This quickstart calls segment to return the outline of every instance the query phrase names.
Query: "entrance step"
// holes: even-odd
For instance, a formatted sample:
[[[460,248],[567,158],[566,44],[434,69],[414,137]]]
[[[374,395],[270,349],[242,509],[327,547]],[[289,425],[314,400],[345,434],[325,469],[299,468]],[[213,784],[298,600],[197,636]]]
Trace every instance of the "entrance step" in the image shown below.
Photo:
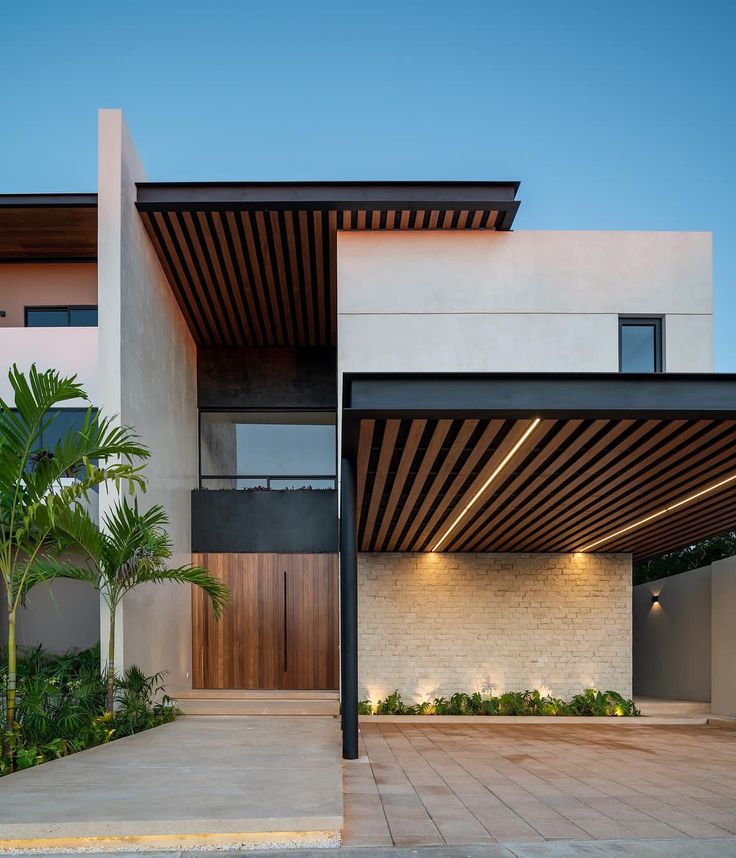
[[[710,714],[710,703],[706,702],[679,700],[645,697],[637,697],[633,699],[643,716],[652,716],[656,717],[669,716],[704,716]]]
[[[339,713],[339,693],[335,691],[281,691],[214,689],[185,689],[171,693],[183,715],[302,716],[320,716],[337,717]]]

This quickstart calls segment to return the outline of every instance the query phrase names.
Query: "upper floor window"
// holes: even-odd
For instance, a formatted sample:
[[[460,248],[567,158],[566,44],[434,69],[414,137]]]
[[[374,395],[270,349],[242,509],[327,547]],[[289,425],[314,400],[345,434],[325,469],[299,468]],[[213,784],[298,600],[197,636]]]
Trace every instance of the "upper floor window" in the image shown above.
[[[96,327],[98,323],[98,308],[94,306],[49,306],[45,307],[25,307],[25,323],[27,327]]]
[[[651,373],[663,371],[662,348],[662,318],[620,317],[619,322],[619,371],[629,373]]]
[[[283,411],[279,412],[218,412],[202,411],[200,415],[200,485],[206,489],[285,490],[290,489],[335,489],[336,469],[336,416],[334,412]]]

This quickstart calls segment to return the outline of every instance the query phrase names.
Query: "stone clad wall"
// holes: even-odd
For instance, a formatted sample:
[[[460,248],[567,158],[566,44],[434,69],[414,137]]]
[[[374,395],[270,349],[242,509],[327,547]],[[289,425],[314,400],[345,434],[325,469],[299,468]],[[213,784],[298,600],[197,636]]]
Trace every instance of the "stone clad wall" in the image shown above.
[[[360,554],[358,558],[359,604],[359,674],[361,698],[376,700],[397,687],[406,701],[424,700],[460,690],[494,692],[535,688],[558,697],[568,697],[590,686],[615,690],[629,697],[632,689],[632,608],[631,559],[629,555],[561,554]]]

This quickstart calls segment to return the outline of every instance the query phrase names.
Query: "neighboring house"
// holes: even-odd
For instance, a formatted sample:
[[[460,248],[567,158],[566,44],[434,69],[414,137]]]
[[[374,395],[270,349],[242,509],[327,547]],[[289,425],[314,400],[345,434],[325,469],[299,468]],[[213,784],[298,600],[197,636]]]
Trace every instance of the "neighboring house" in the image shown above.
[[[732,527],[736,498],[736,379],[712,374],[711,237],[706,233],[511,231],[518,205],[516,182],[148,183],[118,111],[100,112],[96,291],[79,262],[46,264],[44,278],[55,281],[53,296],[17,289],[39,266],[5,265],[0,303],[11,329],[23,324],[22,306],[66,306],[100,306],[97,339],[77,328],[79,355],[65,348],[66,327],[38,342],[27,328],[0,332],[1,358],[77,370],[92,389],[95,404],[137,428],[152,450],[147,500],[166,504],[179,557],[200,559],[233,587],[233,603],[221,625],[215,624],[200,596],[175,585],[131,593],[118,623],[124,662],[169,672],[173,688],[341,689],[345,755],[357,755],[357,700],[399,690],[410,700],[456,691],[539,688],[563,697],[590,685],[632,693],[632,558],[646,558]],[[43,199],[37,203],[38,219],[6,200],[2,258],[22,245],[59,260],[58,242],[79,240],[72,209],[59,200],[70,228],[46,228]]]

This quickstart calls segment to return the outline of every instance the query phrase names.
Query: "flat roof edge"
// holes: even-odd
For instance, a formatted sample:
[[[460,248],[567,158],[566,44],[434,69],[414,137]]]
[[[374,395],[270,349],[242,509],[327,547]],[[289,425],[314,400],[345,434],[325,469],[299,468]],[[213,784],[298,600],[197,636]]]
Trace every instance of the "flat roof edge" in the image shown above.
[[[40,207],[44,208],[57,207],[62,208],[97,207],[99,196],[95,193],[89,194],[0,194],[0,208],[17,208]]]

